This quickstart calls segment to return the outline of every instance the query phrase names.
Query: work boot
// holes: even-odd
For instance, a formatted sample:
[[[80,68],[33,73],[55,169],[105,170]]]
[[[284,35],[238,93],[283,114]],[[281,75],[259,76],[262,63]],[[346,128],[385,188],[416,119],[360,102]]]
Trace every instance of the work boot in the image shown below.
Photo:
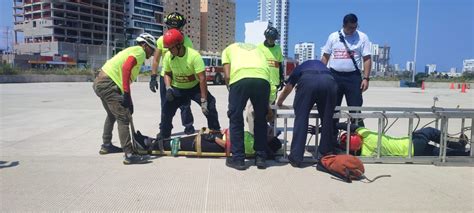
[[[245,161],[243,160],[235,161],[230,157],[229,156],[226,160],[226,166],[239,170],[245,170],[248,168],[245,165]]]
[[[101,146],[101,150],[100,148],[99,154],[104,155],[104,154],[119,153],[123,152],[123,149],[119,147],[115,146],[114,145],[110,143],[111,144],[102,144]]]
[[[185,134],[188,135],[196,133],[195,132],[195,130],[193,126],[189,127],[186,127],[184,131]]]
[[[469,137],[468,139],[467,135],[463,134],[460,136],[459,142],[465,147],[469,142]]]
[[[463,134],[459,137],[449,137],[448,135],[447,141],[448,139],[447,144],[448,148],[457,149],[464,149],[466,145],[469,141],[469,140],[465,134]]]
[[[144,155],[134,154],[127,153],[129,154],[126,154],[124,159],[123,162],[125,165],[136,164],[144,164],[149,162],[149,155]]]
[[[289,160],[290,165],[295,168],[302,168],[301,162],[296,162],[292,160]]]
[[[291,166],[297,168],[302,168],[301,162],[299,160],[298,162],[294,160],[291,156],[288,156],[288,160]]]
[[[267,165],[266,163],[266,159],[264,157],[257,155],[255,158],[255,165],[256,165],[258,169],[266,169]]]

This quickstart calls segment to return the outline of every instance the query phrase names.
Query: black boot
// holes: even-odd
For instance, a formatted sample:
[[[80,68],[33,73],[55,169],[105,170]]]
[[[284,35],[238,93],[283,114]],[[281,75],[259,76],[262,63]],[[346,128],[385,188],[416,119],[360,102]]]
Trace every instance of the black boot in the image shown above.
[[[255,165],[256,165],[258,169],[265,169],[267,168],[266,159],[266,158],[259,155],[256,155],[255,160]]]
[[[245,165],[245,161],[243,160],[236,161],[234,160],[230,157],[229,156],[226,160],[226,166],[239,170],[245,170],[248,168]]]

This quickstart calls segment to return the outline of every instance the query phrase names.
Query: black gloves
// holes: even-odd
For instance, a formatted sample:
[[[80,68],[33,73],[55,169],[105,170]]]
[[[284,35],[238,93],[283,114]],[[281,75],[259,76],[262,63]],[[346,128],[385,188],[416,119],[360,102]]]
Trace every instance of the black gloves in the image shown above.
[[[286,84],[283,82],[285,81],[281,81],[277,88],[278,88],[278,91],[280,91],[284,88]]]
[[[171,102],[172,101],[173,101],[175,97],[174,96],[173,91],[173,87],[172,89],[171,87],[167,89],[166,92],[166,100]]]
[[[283,65],[280,61],[279,66],[279,72],[280,84],[278,86],[278,91],[281,91],[285,85],[284,80],[285,80],[284,78],[284,74]]]
[[[336,129],[341,130],[342,130],[346,131],[347,129],[347,122],[339,122],[341,123],[336,123]],[[350,129],[351,133],[355,132],[356,129],[360,127],[359,126],[355,124],[351,124],[350,127]]]
[[[131,114],[133,114],[133,103],[131,98],[130,93],[125,92],[122,96],[122,100],[121,105],[126,108],[128,108]]]
[[[152,74],[150,79],[149,86],[151,91],[155,93],[156,91],[157,89],[158,91],[159,86],[158,88],[157,75],[158,74]]]
[[[209,142],[213,142],[214,144],[216,137],[217,139],[217,134],[214,134],[210,133],[208,134],[207,134],[204,136],[205,140]]]
[[[307,130],[308,134],[310,134],[315,135],[316,133],[316,126],[312,125],[309,125],[308,128],[308,132]],[[321,127],[319,127],[319,131],[317,132],[321,133]]]

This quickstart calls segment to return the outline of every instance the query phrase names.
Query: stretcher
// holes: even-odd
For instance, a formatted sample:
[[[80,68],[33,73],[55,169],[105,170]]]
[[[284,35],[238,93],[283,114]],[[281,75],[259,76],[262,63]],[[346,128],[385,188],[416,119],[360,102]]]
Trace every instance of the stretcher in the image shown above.
[[[224,130],[223,132],[210,130],[204,127],[196,134],[183,136],[179,136],[162,140],[158,140],[143,135],[138,131],[135,130],[132,120],[131,127],[133,145],[135,152],[142,154],[160,155],[167,156],[177,156],[200,157],[226,157],[231,156],[230,149],[230,139],[228,129]],[[276,156],[282,155],[282,150],[275,151],[281,147],[281,143],[278,139],[277,142],[272,140],[272,144],[278,143],[278,146],[272,150]],[[225,143],[224,147],[216,143],[214,139],[216,137],[221,139],[225,138]],[[246,154],[246,157],[253,157],[253,154]]]
[[[343,119],[347,119],[347,129],[349,132],[349,127],[353,119],[377,119],[378,123],[378,138],[377,155],[373,157],[360,157],[363,162],[368,163],[416,163],[439,164],[444,164],[448,162],[462,162],[473,163],[474,156],[473,149],[470,150],[470,156],[463,157],[446,156],[448,129],[449,123],[455,119],[461,119],[461,124],[460,135],[470,131],[470,142],[471,148],[473,144],[474,131],[471,130],[474,125],[474,109],[446,108],[437,107],[423,108],[391,107],[342,107],[338,106],[333,118]],[[418,121],[423,118],[428,119],[433,119],[435,127],[441,131],[440,150],[439,156],[413,156],[410,151],[408,157],[389,157],[380,155],[382,133],[386,128],[390,118],[395,119],[408,119],[408,135],[410,139],[409,150],[411,150],[413,145],[411,139],[412,134],[416,128],[413,126],[415,119]],[[287,161],[288,123],[288,119],[296,117],[292,107],[288,106],[271,106],[275,112],[274,115],[275,123],[274,127],[276,132],[278,121],[283,119],[283,156],[281,161]],[[319,116],[314,106],[308,117],[315,120],[315,126],[319,126]],[[317,147],[319,141],[318,134],[320,129],[316,128],[316,133],[314,139],[314,147]],[[313,158],[304,160],[314,162],[317,156],[317,148],[312,152]],[[466,121],[471,120],[471,127],[465,127]],[[348,151],[349,141],[346,141],[347,149]],[[348,112],[350,111],[359,111],[357,112]]]
[[[226,143],[224,148],[206,138],[210,134],[214,134],[221,138],[224,134],[228,135],[228,130],[224,131],[223,135],[220,131],[212,131],[206,128],[202,128],[197,134],[188,135],[180,137],[175,137],[167,139],[159,140],[142,135],[139,131],[135,131],[132,119],[131,122],[131,129],[134,151],[140,154],[147,154],[169,156],[182,156],[205,157],[225,157],[230,155],[230,144],[229,137],[226,137]]]

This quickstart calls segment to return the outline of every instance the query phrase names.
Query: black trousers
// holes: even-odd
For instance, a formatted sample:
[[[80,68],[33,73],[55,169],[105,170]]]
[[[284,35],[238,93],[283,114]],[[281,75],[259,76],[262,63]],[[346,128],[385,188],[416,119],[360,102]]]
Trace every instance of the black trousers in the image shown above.
[[[200,105],[202,103],[200,102],[201,96],[199,84],[194,87],[190,89],[182,89],[174,88],[175,94],[175,99],[172,101],[167,101],[165,97],[165,102],[162,110],[161,119],[161,124],[160,128],[161,134],[164,138],[170,137],[172,128],[172,120],[178,108],[189,103],[191,99],[192,100]],[[220,125],[218,119],[218,114],[216,108],[216,99],[208,91],[207,96],[208,108],[209,112],[206,116],[209,128],[215,130],[220,130]]]
[[[414,156],[435,156],[439,155],[440,149],[437,147],[430,145],[429,142],[432,141],[435,143],[439,144],[440,142],[441,131],[437,129],[430,127],[426,127],[413,132],[412,138],[414,150]],[[468,156],[470,153],[465,151],[464,147],[456,148],[450,147],[450,143],[457,143],[455,142],[447,141],[447,149],[446,156]]]
[[[253,106],[255,114],[254,123],[254,140],[255,138],[254,149],[257,155],[266,158],[266,154],[265,150],[267,150],[266,135],[267,131],[266,116],[268,110],[269,102],[270,85],[269,82],[263,79],[255,78],[245,78],[233,83],[230,87],[229,96],[228,115],[230,122],[229,127],[230,133],[232,157],[234,161],[242,161],[245,159],[244,138],[244,125],[243,112],[249,99]]]
[[[362,89],[361,91],[360,87],[362,80],[361,75],[359,71],[345,72],[339,72],[331,68],[331,72],[338,85],[337,98],[336,102],[336,106],[341,106],[343,97],[345,97],[347,106],[362,106],[363,104]],[[356,124],[360,126],[365,126],[363,120],[359,118]],[[349,111],[352,112],[358,112],[356,111]],[[354,122],[356,121],[351,121]]]
[[[291,146],[291,152],[288,159],[299,164],[303,159],[308,127],[309,114],[315,103],[322,123],[321,138],[318,150],[321,154],[326,154],[333,151],[334,146],[336,145],[335,122],[333,117],[336,104],[337,84],[330,73],[315,73],[307,72],[302,75],[297,84],[296,93],[293,105],[295,115],[293,135]]]
[[[180,108],[180,112],[182,124],[185,128],[185,130],[194,130],[194,129],[193,125],[194,121],[193,115],[190,106],[191,102],[189,101],[185,103],[178,108]],[[164,77],[160,75],[160,89],[159,87],[160,94],[161,104],[161,108],[163,111],[165,100],[166,102],[166,87],[164,81]],[[161,128],[161,122],[160,124],[160,130]]]

